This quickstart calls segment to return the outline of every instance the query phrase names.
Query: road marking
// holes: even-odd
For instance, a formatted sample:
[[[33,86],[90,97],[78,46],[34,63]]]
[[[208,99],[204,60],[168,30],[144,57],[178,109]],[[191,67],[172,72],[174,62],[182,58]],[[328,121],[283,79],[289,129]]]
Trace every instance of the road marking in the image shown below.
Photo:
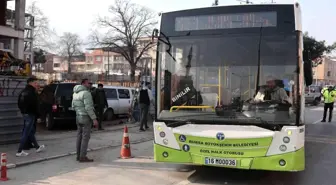
[[[304,141],[308,142],[317,143],[332,144],[336,144],[336,141],[322,140],[317,140],[307,139]]]
[[[323,111],[325,109],[322,107],[316,107],[318,108],[313,108],[307,110],[318,111]]]
[[[320,120],[322,119],[320,119],[316,121],[311,124],[316,124],[322,121]]]

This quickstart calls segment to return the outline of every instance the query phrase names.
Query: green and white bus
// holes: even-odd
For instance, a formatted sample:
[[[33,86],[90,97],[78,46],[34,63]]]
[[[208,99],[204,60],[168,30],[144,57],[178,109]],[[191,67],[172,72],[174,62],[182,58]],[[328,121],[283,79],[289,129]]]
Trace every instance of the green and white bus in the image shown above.
[[[152,35],[158,39],[156,73],[156,109],[154,125],[154,157],[156,162],[177,163],[223,167],[242,169],[250,169],[280,171],[302,171],[305,167],[304,141],[305,137],[304,112],[304,101],[305,87],[312,83],[311,61],[302,62],[303,41],[300,4],[288,4],[220,6],[171,12],[162,14],[160,30],[155,30]]]

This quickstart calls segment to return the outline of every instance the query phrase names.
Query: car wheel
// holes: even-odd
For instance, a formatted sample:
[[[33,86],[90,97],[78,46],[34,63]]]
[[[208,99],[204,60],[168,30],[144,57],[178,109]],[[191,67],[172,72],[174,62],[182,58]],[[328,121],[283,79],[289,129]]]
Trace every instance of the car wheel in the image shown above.
[[[114,116],[114,111],[112,109],[108,109],[106,113],[106,120],[109,121],[113,120]]]
[[[52,130],[54,127],[55,122],[52,117],[49,113],[46,114],[45,125],[48,130]]]
[[[315,98],[313,102],[313,105],[316,106],[318,105],[320,101],[319,102],[319,98]]]

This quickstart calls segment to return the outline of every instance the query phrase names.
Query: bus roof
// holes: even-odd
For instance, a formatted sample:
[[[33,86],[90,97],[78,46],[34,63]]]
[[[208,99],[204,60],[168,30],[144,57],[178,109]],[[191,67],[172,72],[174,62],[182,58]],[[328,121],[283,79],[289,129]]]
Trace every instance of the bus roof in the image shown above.
[[[200,11],[210,9],[221,8],[225,7],[230,8],[239,8],[243,6],[257,7],[272,6],[279,6],[277,7],[283,6],[281,7],[288,6],[294,6],[294,2],[293,4],[245,4],[235,5],[219,6],[204,7],[200,8],[196,8],[186,9],[174,11],[166,12],[162,12],[161,14],[179,13],[187,12],[188,11]]]

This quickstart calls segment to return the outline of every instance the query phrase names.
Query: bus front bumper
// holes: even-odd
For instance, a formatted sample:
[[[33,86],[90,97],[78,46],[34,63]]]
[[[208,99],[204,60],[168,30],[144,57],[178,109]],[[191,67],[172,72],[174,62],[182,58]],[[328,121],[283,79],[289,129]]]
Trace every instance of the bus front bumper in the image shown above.
[[[173,149],[160,145],[154,143],[154,158],[156,162],[179,163],[186,164],[201,165],[221,167],[240,169],[253,170],[259,170],[282,171],[303,171],[305,167],[305,162],[304,147],[296,151],[283,154],[261,157],[231,158],[228,159],[232,159],[236,161],[236,163],[234,166],[222,165],[212,165],[206,164],[205,159],[207,157],[212,157],[196,154],[191,153]]]

